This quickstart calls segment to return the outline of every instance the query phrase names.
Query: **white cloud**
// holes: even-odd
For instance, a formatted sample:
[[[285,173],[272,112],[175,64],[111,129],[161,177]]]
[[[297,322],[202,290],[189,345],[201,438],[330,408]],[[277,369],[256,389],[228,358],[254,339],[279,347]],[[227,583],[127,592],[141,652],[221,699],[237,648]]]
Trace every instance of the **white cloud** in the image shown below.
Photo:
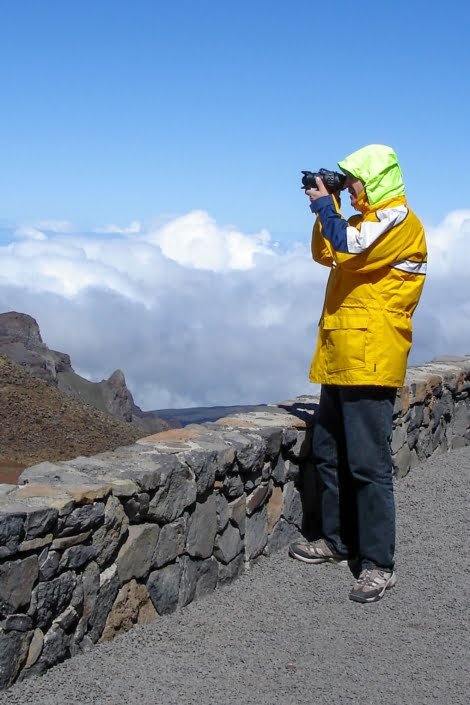
[[[43,220],[33,223],[20,225],[14,232],[14,237],[18,239],[41,240],[47,240],[47,232],[63,234],[73,232],[73,226],[69,221],[61,220]]]
[[[164,255],[182,265],[217,271],[232,269],[242,270],[251,268],[254,263],[254,256],[259,253],[266,254],[274,254],[269,247],[270,235],[265,229],[253,236],[248,236],[241,233],[234,228],[227,227],[221,228],[205,211],[194,211],[186,215],[174,219],[148,235],[146,240],[151,243],[159,245]]]
[[[414,318],[414,346],[409,361],[414,364],[425,361],[442,354],[470,354],[470,327],[467,323],[470,318],[470,297],[468,293],[468,273],[470,269],[470,209],[450,212],[439,225],[426,227],[426,231],[429,254],[428,274],[421,301]]]
[[[142,224],[137,220],[133,220],[129,225],[124,227],[112,224],[97,228],[93,232],[100,234],[115,234],[132,235],[137,234],[141,232]]]
[[[80,234],[67,222],[63,232],[47,228],[43,238],[21,238],[1,247],[0,308],[26,312],[37,318],[44,339],[50,347],[69,353],[76,371],[94,380],[107,378],[116,367],[122,369],[138,404],[147,409],[179,406],[269,402],[313,391],[307,377],[328,271],[310,260],[308,231],[304,243],[293,244],[287,252],[272,243],[266,230],[252,235],[216,223],[206,212],[195,211],[146,229],[138,220],[123,228],[108,226],[92,233]],[[470,251],[468,245],[470,210],[450,213],[439,226],[427,230],[430,253],[429,275],[415,319],[415,342],[411,363],[424,362],[441,353],[470,353],[468,278]]]
[[[24,225],[16,229],[14,233],[14,236],[19,239],[42,240],[46,240],[47,238],[46,234],[36,227]]]

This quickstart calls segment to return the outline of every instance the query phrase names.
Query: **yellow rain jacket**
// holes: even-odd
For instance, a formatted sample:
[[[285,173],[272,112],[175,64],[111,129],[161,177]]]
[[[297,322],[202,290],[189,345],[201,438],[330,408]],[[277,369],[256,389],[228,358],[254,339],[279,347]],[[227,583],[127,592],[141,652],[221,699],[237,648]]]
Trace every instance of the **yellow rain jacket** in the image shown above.
[[[312,236],[312,255],[315,261],[331,268],[319,330],[316,350],[310,367],[310,381],[323,384],[388,386],[399,387],[403,385],[412,337],[411,318],[420,298],[426,273],[427,251],[423,226],[407,205],[401,173],[395,153],[385,145],[369,145],[347,157],[338,165],[344,172],[362,180],[366,186],[358,198],[357,208],[361,213],[346,221],[340,213],[337,200],[332,196],[325,196],[312,203],[311,208],[317,215]]]

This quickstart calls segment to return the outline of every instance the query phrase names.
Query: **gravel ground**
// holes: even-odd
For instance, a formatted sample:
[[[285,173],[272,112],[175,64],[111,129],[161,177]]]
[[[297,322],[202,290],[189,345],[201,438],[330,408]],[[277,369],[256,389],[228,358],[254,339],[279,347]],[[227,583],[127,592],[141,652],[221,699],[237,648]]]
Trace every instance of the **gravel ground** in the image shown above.
[[[313,566],[289,559],[285,551],[259,561],[249,573],[209,597],[147,627],[136,627],[129,633],[58,666],[40,678],[30,679],[0,694],[0,705],[131,705],[233,705],[367,704],[380,705],[463,705],[468,702],[469,677],[468,662],[469,552],[468,548],[470,464],[470,447],[431,459],[397,484],[399,533],[396,587],[379,603],[361,606],[346,597],[353,578],[347,568],[330,565]]]

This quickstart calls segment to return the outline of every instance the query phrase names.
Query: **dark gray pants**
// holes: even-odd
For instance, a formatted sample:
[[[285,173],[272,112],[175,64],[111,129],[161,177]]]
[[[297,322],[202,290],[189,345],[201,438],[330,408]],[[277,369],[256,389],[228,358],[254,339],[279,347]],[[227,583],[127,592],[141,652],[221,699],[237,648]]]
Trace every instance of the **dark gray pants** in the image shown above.
[[[332,544],[339,553],[358,557],[361,569],[373,567],[392,570],[394,565],[395,533],[395,512],[390,445],[393,411],[396,389],[387,387],[323,385],[313,433],[313,458],[319,475],[321,488],[322,536]]]

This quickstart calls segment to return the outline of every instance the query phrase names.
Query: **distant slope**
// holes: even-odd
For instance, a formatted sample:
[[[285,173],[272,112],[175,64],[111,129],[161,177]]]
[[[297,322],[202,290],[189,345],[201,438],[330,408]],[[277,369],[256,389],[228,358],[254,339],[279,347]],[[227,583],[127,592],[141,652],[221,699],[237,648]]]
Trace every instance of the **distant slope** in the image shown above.
[[[135,404],[131,393],[126,384],[125,377],[121,370],[115,370],[109,378],[98,382],[92,382],[78,375],[73,368],[68,354],[52,350],[43,342],[37,321],[27,314],[11,311],[0,314],[0,352],[6,355],[13,361],[30,370],[33,375],[44,380],[70,397],[90,405],[123,421],[145,427],[149,433],[154,433],[168,428],[168,424],[154,414],[144,418],[144,412]]]
[[[0,353],[0,460],[12,460],[25,465],[47,460],[69,459],[81,455],[88,455],[130,444],[147,433],[145,428],[120,421],[77,400],[69,398],[45,381],[35,377],[26,369],[17,364],[4,355]]]
[[[267,405],[235,405],[232,406],[197,407],[176,409],[161,409],[147,412],[143,412],[145,417],[154,415],[166,421],[171,424],[177,422],[183,426],[193,423],[202,423],[215,421],[225,416],[248,411],[264,410]]]

